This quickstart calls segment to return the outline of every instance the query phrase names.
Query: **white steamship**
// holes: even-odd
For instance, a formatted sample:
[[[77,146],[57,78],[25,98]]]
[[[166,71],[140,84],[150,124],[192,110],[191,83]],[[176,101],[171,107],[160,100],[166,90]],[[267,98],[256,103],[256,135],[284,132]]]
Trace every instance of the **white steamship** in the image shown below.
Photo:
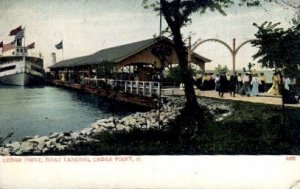
[[[44,78],[43,59],[40,57],[28,56],[27,48],[25,47],[17,46],[17,47],[13,49],[11,55],[0,56],[0,84],[15,85],[23,86],[34,85],[38,85],[43,83],[44,82]]]

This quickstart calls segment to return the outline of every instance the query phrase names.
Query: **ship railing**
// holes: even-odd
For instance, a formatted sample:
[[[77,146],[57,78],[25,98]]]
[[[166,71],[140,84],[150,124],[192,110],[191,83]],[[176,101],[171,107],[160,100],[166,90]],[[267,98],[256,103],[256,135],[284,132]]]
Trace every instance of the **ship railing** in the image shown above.
[[[119,80],[99,78],[84,78],[81,84],[87,86],[91,88],[103,88],[110,87],[113,89],[120,90],[126,93],[131,94],[142,96],[152,97],[161,95],[160,94],[161,88],[161,86],[159,82],[151,81],[146,81],[126,80]]]

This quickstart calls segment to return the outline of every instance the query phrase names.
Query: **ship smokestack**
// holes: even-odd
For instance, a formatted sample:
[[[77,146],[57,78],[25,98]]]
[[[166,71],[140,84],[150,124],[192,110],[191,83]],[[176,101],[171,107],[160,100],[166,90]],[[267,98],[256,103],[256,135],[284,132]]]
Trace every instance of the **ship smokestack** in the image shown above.
[[[51,53],[52,61],[52,65],[55,65],[56,63],[56,53],[52,52],[54,53]]]

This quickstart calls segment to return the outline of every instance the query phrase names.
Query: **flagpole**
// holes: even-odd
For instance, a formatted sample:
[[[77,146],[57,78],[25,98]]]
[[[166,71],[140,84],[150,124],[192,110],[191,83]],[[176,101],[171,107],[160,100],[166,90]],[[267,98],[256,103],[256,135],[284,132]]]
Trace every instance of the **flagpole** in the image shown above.
[[[23,32],[24,36],[23,34],[24,38],[24,46],[23,44],[25,50],[25,28],[24,26]]]
[[[64,52],[62,47],[62,52],[63,62],[64,60]]]
[[[63,48],[64,50],[63,38],[62,39],[62,50],[63,62],[64,60],[64,51]]]
[[[24,49],[22,50],[23,54],[22,52],[23,56],[23,60],[26,66],[25,60],[25,56],[27,52],[25,52],[26,48],[25,47],[25,26],[24,29],[20,28],[22,29],[21,32],[23,30],[24,43],[23,46]],[[21,41],[22,43],[22,39],[21,37]],[[18,42],[17,41],[17,43],[18,43]]]

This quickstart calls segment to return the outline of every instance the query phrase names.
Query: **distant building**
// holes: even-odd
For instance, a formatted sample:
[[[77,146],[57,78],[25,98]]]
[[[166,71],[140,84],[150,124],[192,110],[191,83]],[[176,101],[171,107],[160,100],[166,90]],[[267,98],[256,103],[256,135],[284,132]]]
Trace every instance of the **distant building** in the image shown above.
[[[50,67],[51,71],[58,75],[63,72],[74,72],[75,76],[77,72],[83,73],[88,77],[92,77],[95,73],[97,69],[102,66],[106,62],[110,62],[114,64],[115,68],[118,73],[124,73],[131,74],[133,78],[137,78],[142,81],[151,80],[152,74],[156,72],[161,67],[159,58],[154,55],[153,49],[161,47],[168,47],[172,53],[167,58],[166,64],[166,69],[172,67],[178,63],[177,55],[175,51],[173,42],[169,39],[164,37],[160,40],[154,39],[154,38],[136,42],[114,47],[101,50],[91,55],[74,58],[58,62]],[[198,66],[200,70],[205,71],[205,63],[212,61],[199,55],[193,52],[191,62]]]

